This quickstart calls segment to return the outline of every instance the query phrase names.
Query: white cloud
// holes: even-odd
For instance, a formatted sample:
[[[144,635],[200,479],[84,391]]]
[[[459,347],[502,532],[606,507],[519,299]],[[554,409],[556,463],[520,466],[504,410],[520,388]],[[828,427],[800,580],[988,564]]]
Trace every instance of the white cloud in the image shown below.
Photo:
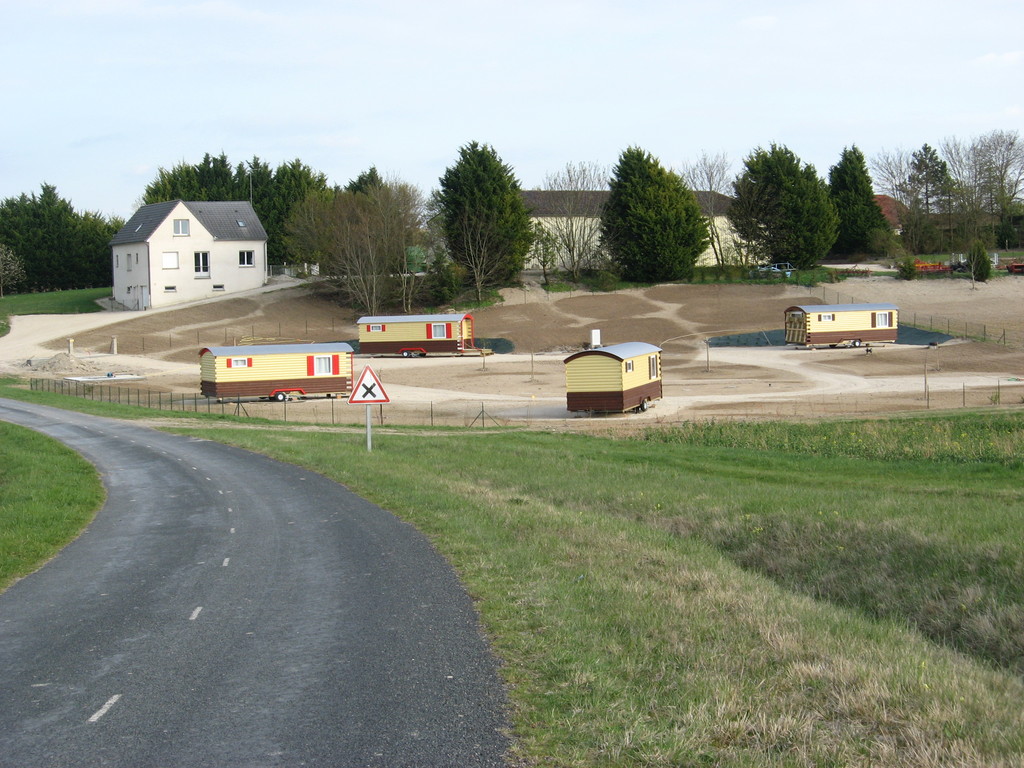
[[[976,59],[976,62],[983,65],[1008,66],[1013,66],[1024,65],[1024,50],[1013,51],[998,53],[990,53]]]

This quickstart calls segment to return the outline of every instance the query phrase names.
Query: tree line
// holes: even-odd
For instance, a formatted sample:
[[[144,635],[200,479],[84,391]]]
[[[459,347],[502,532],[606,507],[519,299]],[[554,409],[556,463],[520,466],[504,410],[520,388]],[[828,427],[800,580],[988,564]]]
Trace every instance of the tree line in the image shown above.
[[[966,143],[952,138],[936,149],[884,151],[868,163],[857,146],[845,148],[825,179],[783,144],[753,150],[735,176],[725,155],[705,156],[675,172],[640,147],[627,147],[610,171],[592,163],[571,163],[545,179],[544,188],[559,202],[545,226],[532,220],[516,175],[491,146],[473,141],[462,147],[430,196],[398,178],[384,179],[371,167],[344,186],[331,185],[325,175],[296,160],[274,168],[257,157],[232,165],[223,153],[160,170],[141,195],[143,204],[175,200],[250,200],[268,233],[270,263],[315,262],[348,303],[363,311],[445,304],[465,289],[481,300],[488,289],[516,282],[528,258],[577,280],[591,274],[641,283],[691,279],[699,256],[710,246],[719,267],[763,262],[788,263],[799,269],[812,267],[825,257],[865,254],[892,256],[993,246],[1018,247],[1024,177],[1024,148],[1015,132],[995,131]],[[0,202],[0,290],[45,290],[111,284],[109,240],[124,221],[76,211],[48,184],[38,193]],[[876,202],[874,185],[894,200],[900,226],[895,233]]]

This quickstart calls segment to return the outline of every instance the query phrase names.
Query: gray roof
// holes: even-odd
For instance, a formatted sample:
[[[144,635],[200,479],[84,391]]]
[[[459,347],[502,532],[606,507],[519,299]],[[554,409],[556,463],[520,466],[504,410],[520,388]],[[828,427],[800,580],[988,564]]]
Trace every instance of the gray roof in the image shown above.
[[[522,190],[521,195],[531,217],[600,217],[604,206],[611,192],[607,190]],[[695,195],[703,215],[711,217],[725,215],[732,203],[732,198],[717,192],[705,191],[694,191]]]
[[[378,316],[367,316],[361,317],[357,320],[357,324],[378,324],[412,322],[458,322],[469,316],[466,312],[456,314],[414,315]]]
[[[618,344],[586,350],[573,354],[562,362],[567,362],[581,356],[596,354],[601,354],[621,360],[657,353],[662,351],[660,347],[644,342],[627,342]]]
[[[787,308],[786,312],[796,309],[808,313],[830,313],[848,311],[894,311],[899,309],[896,305],[889,303],[864,303],[862,304],[807,305],[797,305]]]
[[[267,240],[267,234],[251,204],[246,201],[185,201],[175,200],[146,205],[140,208],[112,238],[109,245],[144,242],[148,241],[159,226],[165,221],[179,203],[183,204],[196,219],[216,240],[233,241]]]
[[[343,342],[325,343],[287,344],[275,345],[271,344],[240,346],[211,346],[200,350],[200,356],[207,351],[217,357],[244,357],[267,354],[284,354],[303,353],[312,354],[349,353],[353,352],[352,346]]]

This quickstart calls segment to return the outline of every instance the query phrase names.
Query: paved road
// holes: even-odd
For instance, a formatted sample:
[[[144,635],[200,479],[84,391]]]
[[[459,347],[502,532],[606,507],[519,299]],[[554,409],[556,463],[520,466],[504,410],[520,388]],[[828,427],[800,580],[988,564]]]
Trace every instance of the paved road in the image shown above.
[[[109,496],[88,530],[49,564],[0,595],[0,766],[500,766],[507,747],[504,693],[469,599],[446,563],[414,529],[320,475],[216,443],[164,434],[127,423],[0,399],[0,419],[32,427],[70,445],[99,467]]]

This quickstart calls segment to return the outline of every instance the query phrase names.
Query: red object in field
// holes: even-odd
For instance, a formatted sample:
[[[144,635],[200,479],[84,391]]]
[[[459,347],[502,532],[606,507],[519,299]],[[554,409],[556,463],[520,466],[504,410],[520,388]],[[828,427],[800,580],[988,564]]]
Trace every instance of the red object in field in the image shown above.
[[[930,262],[924,262],[918,259],[915,259],[915,267],[918,272],[926,272],[935,273],[950,272],[951,268],[947,265],[940,262],[928,263]]]
[[[1024,275],[1024,262],[1015,262],[1008,264],[1006,268],[1009,274]]]

